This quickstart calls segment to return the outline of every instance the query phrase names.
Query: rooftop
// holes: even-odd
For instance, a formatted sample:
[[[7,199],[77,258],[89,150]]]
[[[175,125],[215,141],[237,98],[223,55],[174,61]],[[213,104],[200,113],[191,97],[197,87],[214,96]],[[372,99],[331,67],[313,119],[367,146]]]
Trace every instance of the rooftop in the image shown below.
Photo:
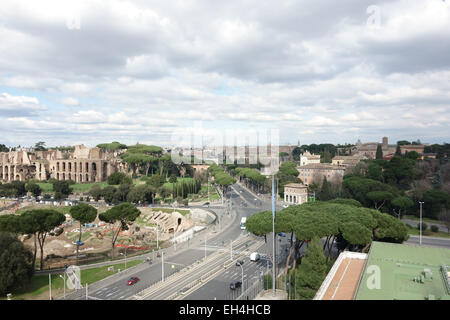
[[[329,169],[340,170],[344,170],[342,166],[333,165],[329,163],[312,163],[314,164],[309,164],[302,166],[297,167],[298,170],[309,169]]]
[[[359,287],[355,299],[358,300],[412,300],[437,299],[446,300],[450,299],[450,293],[449,276],[447,271],[450,264],[450,249],[429,247],[424,246],[378,242],[373,242],[370,250],[369,255]],[[379,270],[380,279],[379,282],[379,288],[373,287],[375,277],[377,270]]]
[[[308,187],[303,184],[299,183],[289,183],[287,184],[283,187],[299,188],[306,188]]]

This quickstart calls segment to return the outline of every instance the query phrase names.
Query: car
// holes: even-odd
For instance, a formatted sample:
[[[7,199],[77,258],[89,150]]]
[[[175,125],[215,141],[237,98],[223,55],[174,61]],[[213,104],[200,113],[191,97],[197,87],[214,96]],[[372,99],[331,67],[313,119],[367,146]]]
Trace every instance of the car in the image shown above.
[[[240,266],[244,264],[244,261],[243,260],[239,260],[236,262],[236,266]]]
[[[260,258],[260,257],[259,253],[255,252],[254,252],[252,253],[251,253],[250,257],[250,261],[254,261],[255,262],[259,260]]]
[[[241,287],[242,283],[241,281],[234,281],[230,283],[230,289],[233,290],[237,289],[237,288]]]
[[[73,241],[72,244],[81,246],[85,243],[83,241],[75,240],[77,241]]]
[[[127,285],[132,285],[136,283],[140,280],[138,277],[132,277],[127,281]]]
[[[211,202],[206,202],[201,206],[204,207],[209,207],[210,203]]]
[[[279,231],[278,236],[282,237],[286,237],[286,233],[282,232],[280,232]]]

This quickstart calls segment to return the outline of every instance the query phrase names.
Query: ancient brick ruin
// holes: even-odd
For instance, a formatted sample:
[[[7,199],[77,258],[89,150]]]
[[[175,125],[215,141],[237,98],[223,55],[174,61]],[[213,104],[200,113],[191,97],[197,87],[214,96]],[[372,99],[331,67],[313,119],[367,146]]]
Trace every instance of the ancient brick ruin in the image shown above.
[[[59,150],[37,151],[31,152],[23,150],[19,151],[3,152],[0,153],[0,181],[24,181],[28,179],[35,179],[43,181],[53,178],[57,180],[72,180],[78,183],[91,182],[98,182],[105,181],[109,175],[115,172],[127,172],[127,164],[123,162],[119,156],[121,152],[107,152],[99,148],[88,148],[83,145],[77,145],[73,152],[63,152]]]

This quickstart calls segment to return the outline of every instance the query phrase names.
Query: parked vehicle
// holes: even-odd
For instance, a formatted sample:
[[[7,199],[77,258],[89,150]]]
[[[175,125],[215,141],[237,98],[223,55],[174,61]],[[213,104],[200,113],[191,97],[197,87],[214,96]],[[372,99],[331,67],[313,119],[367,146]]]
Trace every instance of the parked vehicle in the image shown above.
[[[240,266],[244,264],[244,261],[243,260],[239,260],[236,262],[236,266]]]
[[[233,281],[232,283],[231,281],[230,288],[232,290],[234,290],[240,287],[241,287],[242,283],[241,281]]]

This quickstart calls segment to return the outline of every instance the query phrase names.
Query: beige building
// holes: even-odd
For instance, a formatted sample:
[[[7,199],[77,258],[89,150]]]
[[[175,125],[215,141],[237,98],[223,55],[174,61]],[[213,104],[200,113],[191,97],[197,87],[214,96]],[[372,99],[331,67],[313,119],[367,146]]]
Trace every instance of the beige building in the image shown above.
[[[6,152],[0,153],[0,181],[11,181],[15,180],[24,181],[28,179],[35,179],[43,181],[53,178],[59,180],[72,180],[76,182],[98,182],[105,181],[109,175],[117,171],[127,173],[127,164],[122,162],[119,156],[120,152],[105,152],[99,148],[88,148],[83,145],[75,146],[74,152],[62,152],[58,150],[38,151],[32,152],[24,151]]]
[[[367,159],[367,157],[359,155],[354,155],[356,156],[335,156],[332,160],[332,164],[337,166],[352,167],[357,165],[361,160],[366,159]]]
[[[307,202],[308,196],[308,191],[307,187],[303,184],[295,183],[289,183],[284,186],[284,200],[286,203],[298,205]]]
[[[304,166],[310,164],[316,163],[320,163],[320,155],[311,154],[309,151],[306,151],[306,152],[300,155],[300,166]]]
[[[364,156],[370,159],[375,159],[376,157],[376,152],[379,142],[371,142],[365,143],[363,144],[359,139],[354,150],[352,150],[352,154],[355,155],[360,156]],[[381,145],[383,157],[389,156],[395,154],[396,150],[396,145],[389,145],[388,142],[388,138],[383,136]]]
[[[425,145],[402,145],[401,147],[400,145],[400,150],[402,155],[403,155],[407,152],[411,152],[414,151],[420,154],[424,153],[424,151]]]
[[[344,175],[345,170],[345,166],[339,166],[328,163],[315,163],[297,167],[299,174],[298,178],[302,180],[305,185],[308,185],[314,182],[320,184],[321,184],[324,177],[326,177],[328,181],[339,183],[341,183]]]

